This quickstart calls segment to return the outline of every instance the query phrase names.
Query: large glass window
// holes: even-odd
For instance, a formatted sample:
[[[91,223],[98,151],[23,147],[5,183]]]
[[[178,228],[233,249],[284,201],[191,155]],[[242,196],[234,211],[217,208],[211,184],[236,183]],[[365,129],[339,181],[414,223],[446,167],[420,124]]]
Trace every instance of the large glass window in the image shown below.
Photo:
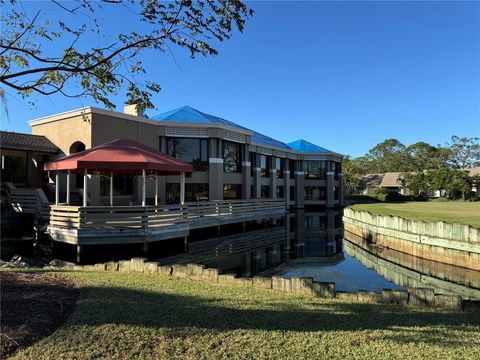
[[[294,201],[295,199],[295,188],[294,186],[290,186],[290,201]]]
[[[284,174],[284,159],[283,159],[276,157],[275,160],[275,173],[277,178],[283,178]]]
[[[230,142],[224,141],[223,144],[223,152],[224,168],[224,172],[231,173],[241,173],[242,167],[242,145],[237,143]]]
[[[307,186],[306,188],[305,186],[305,200],[325,200],[326,198],[326,194],[325,187],[311,187]]]
[[[305,179],[316,180],[324,180],[326,177],[326,162],[324,161],[315,161],[310,160],[306,161],[302,161],[302,171],[304,171],[305,175]]]
[[[277,186],[276,191],[276,197],[279,198],[284,198],[285,194],[284,193],[284,186]]]
[[[121,175],[115,176],[114,174],[113,181],[113,195],[133,195],[133,176],[127,176]],[[100,181],[100,195],[105,196],[110,194],[110,177],[106,176],[101,176]]]
[[[185,186],[185,202],[208,201],[209,194],[208,189],[208,184],[200,183],[201,184],[191,183],[187,183]],[[180,183],[166,183],[166,204],[176,204],[180,203]]]
[[[224,184],[224,200],[228,200],[241,199],[242,197],[242,185],[240,184]]]
[[[208,170],[208,139],[182,138],[167,138],[167,154],[185,162],[192,164],[194,171],[204,171]]]
[[[26,153],[17,153],[19,154],[14,153],[10,154],[2,154],[1,159],[1,182],[8,182],[20,184],[24,184],[27,180],[26,176],[27,172]]]
[[[270,198],[270,186],[264,185],[262,185],[261,188],[261,198]]]
[[[335,171],[334,169],[335,175],[335,180],[338,180],[339,179],[339,175],[342,171],[342,167],[340,162],[336,162],[334,163],[335,165]]]
[[[257,154],[256,164],[261,170],[260,169],[261,175],[261,177],[269,177],[270,169],[270,157],[265,155],[259,154]]]
[[[253,176],[254,176],[255,172],[255,168],[257,167],[256,162],[256,154],[252,152],[251,152],[249,156],[250,161],[251,165],[250,170],[250,175]]]
[[[288,169],[290,173],[290,179],[294,179],[295,175],[295,160],[291,159],[289,159],[288,162]]]

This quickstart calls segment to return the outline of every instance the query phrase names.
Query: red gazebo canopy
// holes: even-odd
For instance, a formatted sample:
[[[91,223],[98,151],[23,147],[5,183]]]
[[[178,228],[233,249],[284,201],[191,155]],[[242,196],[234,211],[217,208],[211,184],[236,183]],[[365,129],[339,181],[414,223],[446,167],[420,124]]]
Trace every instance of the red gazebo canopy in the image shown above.
[[[88,172],[93,172],[108,175],[112,172],[133,175],[140,175],[144,169],[147,174],[172,175],[177,175],[182,172],[190,174],[193,170],[192,165],[176,159],[130,139],[117,139],[83,151],[49,162],[44,165],[44,170],[49,171],[65,172],[69,170],[73,173],[83,173],[86,168]]]

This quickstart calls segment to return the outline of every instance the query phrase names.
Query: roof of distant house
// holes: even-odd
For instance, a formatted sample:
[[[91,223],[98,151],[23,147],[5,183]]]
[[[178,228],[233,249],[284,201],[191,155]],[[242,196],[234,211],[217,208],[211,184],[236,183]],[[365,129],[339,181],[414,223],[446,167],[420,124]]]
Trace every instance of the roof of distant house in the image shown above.
[[[252,132],[252,143],[259,145],[273,146],[282,149],[293,150],[301,152],[316,153],[330,152],[330,151],[321,147],[301,139],[288,144],[252,130],[225,119],[202,112],[189,106],[186,106],[153,116],[152,119],[163,121],[180,122],[193,122],[204,123],[221,124]]]
[[[471,176],[480,175],[480,166],[476,166],[478,167],[475,167],[469,170],[469,176]]]
[[[401,172],[389,172],[385,173],[381,183],[380,186],[383,187],[399,187],[400,185]]]
[[[44,136],[20,133],[1,131],[0,134],[0,147],[6,149],[24,150],[51,153],[56,153],[60,152],[59,148],[52,143],[49,139]]]
[[[360,184],[365,187],[374,186],[380,186],[383,180],[385,174],[381,173],[377,173],[375,174],[367,174],[363,176],[360,180]]]

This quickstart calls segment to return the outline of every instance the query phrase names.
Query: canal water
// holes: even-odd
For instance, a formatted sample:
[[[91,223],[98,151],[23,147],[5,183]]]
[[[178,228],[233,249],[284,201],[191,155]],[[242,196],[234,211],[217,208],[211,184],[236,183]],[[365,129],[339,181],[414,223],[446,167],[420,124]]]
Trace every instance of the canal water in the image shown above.
[[[343,232],[343,226],[337,227],[333,233],[323,232],[310,232],[304,224],[309,225],[310,221],[297,221],[296,232],[287,231],[295,236],[288,236],[286,240],[284,223],[277,223],[264,229],[214,240],[209,248],[204,246],[204,241],[191,244],[190,255],[160,260],[164,263],[173,262],[194,262],[221,269],[225,272],[235,273],[239,276],[279,276],[287,278],[298,277],[310,277],[317,281],[328,282],[335,282],[337,291],[350,292],[362,290],[379,292],[383,289],[404,289],[408,287],[418,287],[433,288],[437,294],[450,294],[459,295],[465,299],[480,300],[480,272],[446,264],[433,262],[369,243],[353,234]]]

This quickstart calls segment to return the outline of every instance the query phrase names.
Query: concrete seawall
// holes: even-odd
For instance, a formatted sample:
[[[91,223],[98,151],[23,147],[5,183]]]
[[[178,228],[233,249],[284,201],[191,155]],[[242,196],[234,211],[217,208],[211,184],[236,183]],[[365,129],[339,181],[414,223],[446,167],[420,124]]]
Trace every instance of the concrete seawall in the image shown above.
[[[382,216],[346,208],[343,217],[345,231],[361,237],[368,242],[376,244],[424,259],[480,271],[480,229],[466,225],[441,222],[434,222],[410,220],[395,216]]]

